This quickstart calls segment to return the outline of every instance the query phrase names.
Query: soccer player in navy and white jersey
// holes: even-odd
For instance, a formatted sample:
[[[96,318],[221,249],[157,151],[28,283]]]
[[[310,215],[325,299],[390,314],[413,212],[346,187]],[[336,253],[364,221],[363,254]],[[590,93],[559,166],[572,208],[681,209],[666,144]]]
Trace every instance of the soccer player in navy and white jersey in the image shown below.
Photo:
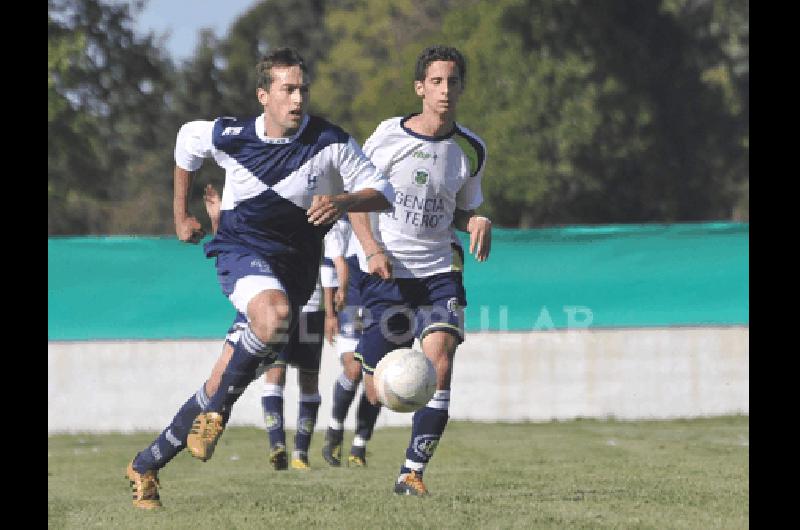
[[[219,228],[213,239],[204,246],[207,257],[215,259],[221,289],[237,310],[249,319],[227,363],[219,359],[210,379],[181,407],[172,422],[152,444],[137,454],[126,470],[134,492],[134,506],[147,509],[161,507],[158,491],[157,471],[187,445],[195,458],[205,461],[211,457],[235,401],[254,378],[259,365],[271,362],[297,329],[296,311],[312,294],[318,273],[323,237],[335,220],[348,211],[380,211],[389,207],[393,191],[385,176],[368,160],[353,139],[340,128],[320,118],[307,115],[309,80],[303,58],[290,48],[278,48],[258,62],[256,96],[264,112],[255,118],[221,118],[211,121],[195,121],[183,124],[176,139],[173,210],[176,232],[181,241],[196,243],[205,235],[198,220],[188,212],[188,196],[193,174],[206,158],[212,158],[226,173]]]
[[[345,307],[338,309],[339,331],[336,340],[336,347],[343,369],[334,383],[331,415],[322,450],[323,458],[332,466],[341,466],[341,453],[344,431],[344,422],[357,391],[361,378],[361,364],[355,357],[355,351],[363,330],[363,310],[360,293],[361,278],[366,274],[359,268],[357,254],[358,241],[356,241],[346,215],[337,222],[326,237],[336,237],[341,248],[334,245],[330,246],[331,258],[338,249],[337,258],[343,258],[344,266],[337,267],[339,289],[336,297],[346,292]],[[370,439],[381,407],[369,402],[363,390],[356,412],[356,428],[348,459],[348,466],[359,467],[366,466],[366,444]]]
[[[349,214],[351,223],[362,244],[359,254],[360,267],[369,273],[361,286],[362,301],[371,318],[357,347],[357,356],[363,363],[365,385],[371,402],[378,403],[371,374],[379,360],[391,350],[412,345],[416,335],[437,372],[437,391],[429,403],[414,414],[411,436],[394,490],[398,494],[427,495],[427,489],[422,480],[423,473],[439,442],[448,420],[452,363],[456,348],[464,339],[463,309],[467,303],[462,277],[463,255],[460,245],[453,245],[453,228],[470,233],[470,250],[479,262],[488,259],[491,245],[491,221],[473,212],[482,202],[481,182],[486,161],[486,148],[481,138],[455,121],[456,107],[465,84],[465,59],[459,51],[452,47],[434,46],[425,49],[418,58],[415,70],[414,88],[422,103],[421,113],[386,120],[379,125],[364,145],[364,152],[387,175],[395,190],[393,210],[378,214]],[[365,237],[364,231],[373,233],[375,244]]]
[[[299,390],[298,417],[291,462],[293,469],[310,470],[308,452],[316,423],[321,398],[318,387],[319,373],[324,336],[333,344],[338,324],[334,299],[339,287],[333,261],[327,255],[340,253],[340,237],[332,230],[324,237],[325,255],[319,269],[319,278],[314,292],[299,312],[298,332],[291,335],[289,342],[281,351],[272,364],[265,366],[261,402],[269,446],[268,460],[275,470],[286,470],[289,466],[286,444],[283,395],[286,382],[287,365],[297,368],[297,382]],[[247,317],[238,312],[226,336],[224,356],[230,357],[242,331],[247,327]],[[204,198],[214,234],[218,228],[220,212],[218,191],[209,184],[206,188]]]

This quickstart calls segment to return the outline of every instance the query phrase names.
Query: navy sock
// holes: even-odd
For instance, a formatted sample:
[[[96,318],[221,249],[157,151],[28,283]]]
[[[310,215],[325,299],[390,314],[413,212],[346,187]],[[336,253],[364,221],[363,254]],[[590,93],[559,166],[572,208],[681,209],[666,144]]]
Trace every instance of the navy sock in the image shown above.
[[[365,390],[362,394],[357,410],[355,435],[366,441],[370,440],[381,406],[371,404],[367,398]]]
[[[275,350],[269,345],[262,342],[248,326],[241,334],[240,338],[235,347],[231,358],[222,375],[219,390],[210,398],[207,410],[221,413],[225,416],[230,414],[232,406],[249,384],[255,379],[259,366],[264,362],[270,362]]]
[[[284,404],[282,388],[278,385],[265,384],[264,394],[262,397],[262,407],[270,448],[274,448],[277,444],[285,446],[285,432],[283,418]]]
[[[406,452],[406,459],[400,470],[401,474],[415,471],[421,475],[436,450],[449,418],[449,390],[445,391],[437,391],[429,403],[414,414],[413,418],[411,439]]]
[[[321,401],[321,397],[318,392],[317,394],[301,394],[299,400],[299,407],[296,433],[294,439],[294,447],[295,451],[300,451],[307,454],[309,449],[317,418],[317,416]]]
[[[340,425],[337,430],[342,430],[344,422],[355,395],[357,387],[354,382],[349,380],[342,372],[334,383],[332,415],[331,416],[331,422]]]
[[[201,413],[208,402],[208,398],[205,393],[204,385],[184,403],[165,430],[159,435],[149,447],[138,453],[133,462],[134,469],[141,474],[151,470],[157,470],[163,467],[179,453],[186,445],[186,440],[192,424],[197,415]]]

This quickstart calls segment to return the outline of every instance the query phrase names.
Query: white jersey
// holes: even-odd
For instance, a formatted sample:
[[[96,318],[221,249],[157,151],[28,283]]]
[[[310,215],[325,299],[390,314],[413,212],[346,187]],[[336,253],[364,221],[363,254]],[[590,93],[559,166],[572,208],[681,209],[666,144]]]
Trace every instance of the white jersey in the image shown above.
[[[336,222],[325,237],[325,246],[324,257],[331,259],[338,257],[348,257],[354,253],[350,245],[350,237],[352,232],[352,228],[347,217],[345,215]]]
[[[352,228],[347,217],[344,216],[337,221],[326,235],[324,241],[323,268],[320,269],[321,279],[324,287],[339,287],[338,275],[333,260],[339,257],[347,258],[356,253],[355,248],[350,244],[350,240],[352,233]]]
[[[348,217],[341,219],[345,221],[338,229],[342,239],[344,240],[344,250],[342,255],[347,259],[348,259],[354,256],[357,258],[361,249],[361,244],[356,236]],[[333,229],[337,229],[336,225]]]
[[[394,276],[398,278],[425,277],[440,273],[463,269],[463,263],[451,245],[456,239],[452,226],[455,209],[473,210],[482,203],[481,181],[486,159],[486,147],[480,137],[457,123],[452,133],[439,137],[426,137],[407,129],[403,124],[412,116],[391,118],[381,123],[364,144],[364,152],[388,179],[394,189],[393,209],[387,212],[370,214],[371,226],[376,239],[392,261]],[[357,244],[361,270],[368,271],[366,257]]]
[[[341,246],[341,235],[335,231],[335,225],[326,235],[324,239],[324,256],[319,268],[319,274],[314,291],[309,299],[302,309],[303,312],[320,311],[324,309],[323,288],[334,288],[338,287],[338,281],[334,265],[331,258],[336,256]]]

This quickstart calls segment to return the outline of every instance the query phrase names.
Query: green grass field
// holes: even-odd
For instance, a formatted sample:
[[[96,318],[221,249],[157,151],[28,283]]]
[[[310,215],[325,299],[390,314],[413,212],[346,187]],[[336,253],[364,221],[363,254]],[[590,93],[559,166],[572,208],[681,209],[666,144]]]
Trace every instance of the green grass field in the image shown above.
[[[48,522],[50,528],[371,528],[660,528],[732,529],[749,527],[749,417],[739,416],[693,420],[633,422],[583,420],[534,424],[490,424],[451,421],[424,479],[432,495],[424,499],[396,496],[390,492],[408,440],[408,428],[377,429],[368,448],[368,469],[329,468],[319,455],[324,431],[319,425],[312,444],[311,471],[273,471],[266,462],[266,432],[255,428],[230,428],[224,434],[212,460],[202,464],[184,451],[160,473],[163,509],[147,513],[133,508],[124,469],[135,453],[149,443],[157,433],[96,435],[92,434],[48,436]]]

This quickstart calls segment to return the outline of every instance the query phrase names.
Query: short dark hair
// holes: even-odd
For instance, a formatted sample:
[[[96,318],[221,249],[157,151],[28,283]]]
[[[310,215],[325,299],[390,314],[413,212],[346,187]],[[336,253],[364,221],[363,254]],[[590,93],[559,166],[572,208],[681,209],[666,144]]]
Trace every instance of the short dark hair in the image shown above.
[[[417,60],[415,68],[415,81],[424,81],[428,67],[432,62],[439,61],[451,61],[455,62],[459,70],[461,82],[464,83],[466,74],[466,62],[464,57],[457,48],[440,45],[434,45],[426,48],[422,51]]]
[[[273,81],[271,69],[277,66],[299,66],[305,75],[309,72],[302,57],[294,48],[282,47],[274,50],[263,56],[256,66],[257,80],[257,88],[262,88],[268,91]]]

